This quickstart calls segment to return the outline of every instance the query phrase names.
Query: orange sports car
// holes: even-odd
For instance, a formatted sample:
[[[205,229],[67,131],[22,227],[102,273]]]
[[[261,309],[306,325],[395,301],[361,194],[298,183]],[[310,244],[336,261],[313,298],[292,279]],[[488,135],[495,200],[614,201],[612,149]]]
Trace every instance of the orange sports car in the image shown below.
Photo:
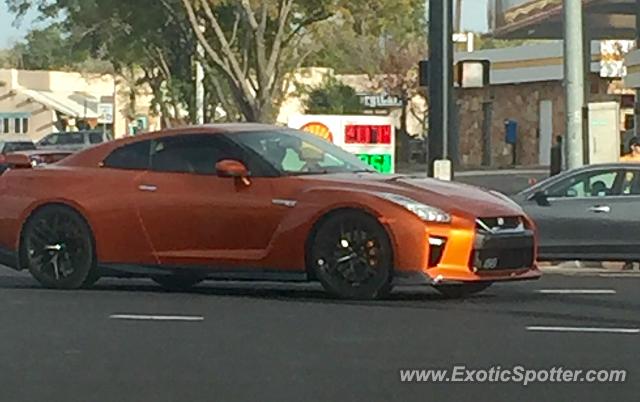
[[[379,174],[355,156],[312,134],[264,125],[240,124],[203,126],[164,131],[110,142],[76,153],[55,164],[34,168],[17,160],[0,178],[0,262],[17,270],[28,270],[45,287],[72,289],[89,286],[102,276],[147,277],[168,288],[189,288],[206,279],[249,279],[299,281],[318,280],[332,295],[345,298],[368,299],[384,296],[396,284],[432,285],[448,296],[459,296],[479,291],[495,282],[538,278],[534,227],[520,207],[501,194],[443,181]]]

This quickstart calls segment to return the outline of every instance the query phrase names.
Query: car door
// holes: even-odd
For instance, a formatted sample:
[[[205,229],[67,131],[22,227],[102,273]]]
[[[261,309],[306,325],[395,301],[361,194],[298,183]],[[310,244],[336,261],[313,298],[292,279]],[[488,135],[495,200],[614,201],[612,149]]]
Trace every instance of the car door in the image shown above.
[[[619,258],[627,258],[630,254],[634,254],[636,259],[640,252],[636,251],[640,242],[640,232],[638,228],[640,224],[640,167],[634,164],[625,169],[621,184],[620,196],[613,196],[609,197],[607,204],[609,208],[609,220],[612,226],[615,230],[615,235],[611,240],[611,252],[616,254],[613,256]]]
[[[613,168],[575,173],[542,189],[546,197],[542,200],[530,199],[523,204],[525,211],[535,222],[538,230],[540,257],[544,259],[552,257],[562,259],[568,258],[573,259],[596,257],[600,255],[614,252],[623,240],[623,236],[620,232],[617,223],[621,209],[616,200],[621,197],[621,188],[625,173],[622,169]]]
[[[210,134],[183,134],[156,139],[151,150],[151,170],[139,178],[138,190],[146,195],[138,207],[144,225],[159,260],[163,265],[180,267],[196,265],[215,268],[254,267],[265,254],[286,209],[273,204],[273,178],[253,176],[246,182],[237,179],[216,176],[215,164],[221,160],[228,159],[242,160],[252,171],[256,168],[237,147],[222,135]]]
[[[145,140],[121,146],[113,150],[101,164],[101,169],[95,170],[93,178],[101,190],[100,196],[91,199],[91,204],[86,207],[92,211],[94,226],[99,232],[95,233],[100,262],[105,264],[132,265],[157,265],[157,260],[150,242],[145,232],[136,207],[141,201],[142,194],[137,189],[137,179],[149,168],[151,141]]]

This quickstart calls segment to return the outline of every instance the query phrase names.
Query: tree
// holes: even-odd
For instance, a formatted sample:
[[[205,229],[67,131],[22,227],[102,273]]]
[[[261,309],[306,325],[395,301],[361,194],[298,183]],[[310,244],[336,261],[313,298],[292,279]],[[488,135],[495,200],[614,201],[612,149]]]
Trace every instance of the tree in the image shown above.
[[[357,40],[347,43],[334,40],[338,38],[362,38],[372,45],[369,56],[378,54],[381,40],[401,37],[407,32],[424,29],[424,2],[419,0],[116,0],[5,0],[18,15],[35,6],[43,16],[56,18],[76,50],[85,51],[93,58],[110,62],[116,71],[143,71],[136,84],[147,84],[152,88],[157,106],[164,116],[178,117],[180,110],[188,110],[192,120],[195,114],[193,76],[194,60],[201,60],[207,72],[207,102],[224,108],[229,119],[239,117],[251,121],[272,121],[295,69],[303,64],[307,57],[316,53],[325,55],[314,59],[345,60],[358,44]],[[199,43],[205,52],[201,55],[194,51]],[[326,29],[339,36],[321,35]]]
[[[370,73],[375,70],[386,56],[382,55],[390,42],[400,46],[426,44],[426,16],[424,0],[352,0],[342,5],[331,19],[317,25],[312,32],[312,42],[326,44],[308,59],[306,65],[328,67],[335,69],[339,73]]]
[[[351,114],[361,114],[364,108],[355,90],[351,87],[340,82],[333,77],[328,77],[321,86],[313,88],[304,88],[302,92],[305,97],[304,103],[305,113],[312,114],[336,114],[340,115]]]
[[[52,17],[59,22],[67,41],[78,51],[87,54],[85,60],[73,67],[81,70],[108,62],[121,77],[125,76],[135,98],[136,88],[147,84],[153,93],[152,107],[162,115],[164,127],[183,122],[185,111],[193,118],[193,64],[195,44],[189,31],[185,13],[175,13],[176,6],[180,6],[180,0],[138,0],[131,2],[124,0],[6,0],[12,10],[19,16],[31,7],[37,7],[44,19]],[[52,64],[48,62],[48,68],[53,68]]]
[[[247,121],[271,121],[282,98],[287,74],[300,65],[308,53],[300,45],[311,26],[331,16],[332,0],[261,0],[218,1],[208,0],[181,0],[187,13],[192,32],[205,52],[204,62],[210,71],[217,71],[229,87],[235,103]]]

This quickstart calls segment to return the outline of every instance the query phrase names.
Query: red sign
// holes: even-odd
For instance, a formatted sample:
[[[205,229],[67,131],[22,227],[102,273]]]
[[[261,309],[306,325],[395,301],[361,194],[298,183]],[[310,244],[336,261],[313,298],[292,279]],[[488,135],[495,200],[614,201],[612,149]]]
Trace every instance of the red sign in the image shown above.
[[[347,125],[345,129],[345,142],[348,144],[391,144],[392,140],[392,127],[389,125]]]

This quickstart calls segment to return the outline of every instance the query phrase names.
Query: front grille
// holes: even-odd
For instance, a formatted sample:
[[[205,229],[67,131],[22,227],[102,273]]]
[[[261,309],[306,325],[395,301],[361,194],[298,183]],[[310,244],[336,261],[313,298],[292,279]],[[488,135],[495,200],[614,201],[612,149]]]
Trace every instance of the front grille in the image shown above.
[[[470,264],[475,270],[484,271],[509,270],[531,268],[534,263],[535,254],[534,250],[535,246],[533,231],[523,230],[516,233],[505,233],[501,234],[481,232],[477,232],[474,250],[472,254]]]
[[[508,231],[515,231],[524,230],[524,223],[521,217],[515,216],[516,217],[500,217],[478,218],[476,221],[476,229],[481,232],[489,232],[496,233]]]

